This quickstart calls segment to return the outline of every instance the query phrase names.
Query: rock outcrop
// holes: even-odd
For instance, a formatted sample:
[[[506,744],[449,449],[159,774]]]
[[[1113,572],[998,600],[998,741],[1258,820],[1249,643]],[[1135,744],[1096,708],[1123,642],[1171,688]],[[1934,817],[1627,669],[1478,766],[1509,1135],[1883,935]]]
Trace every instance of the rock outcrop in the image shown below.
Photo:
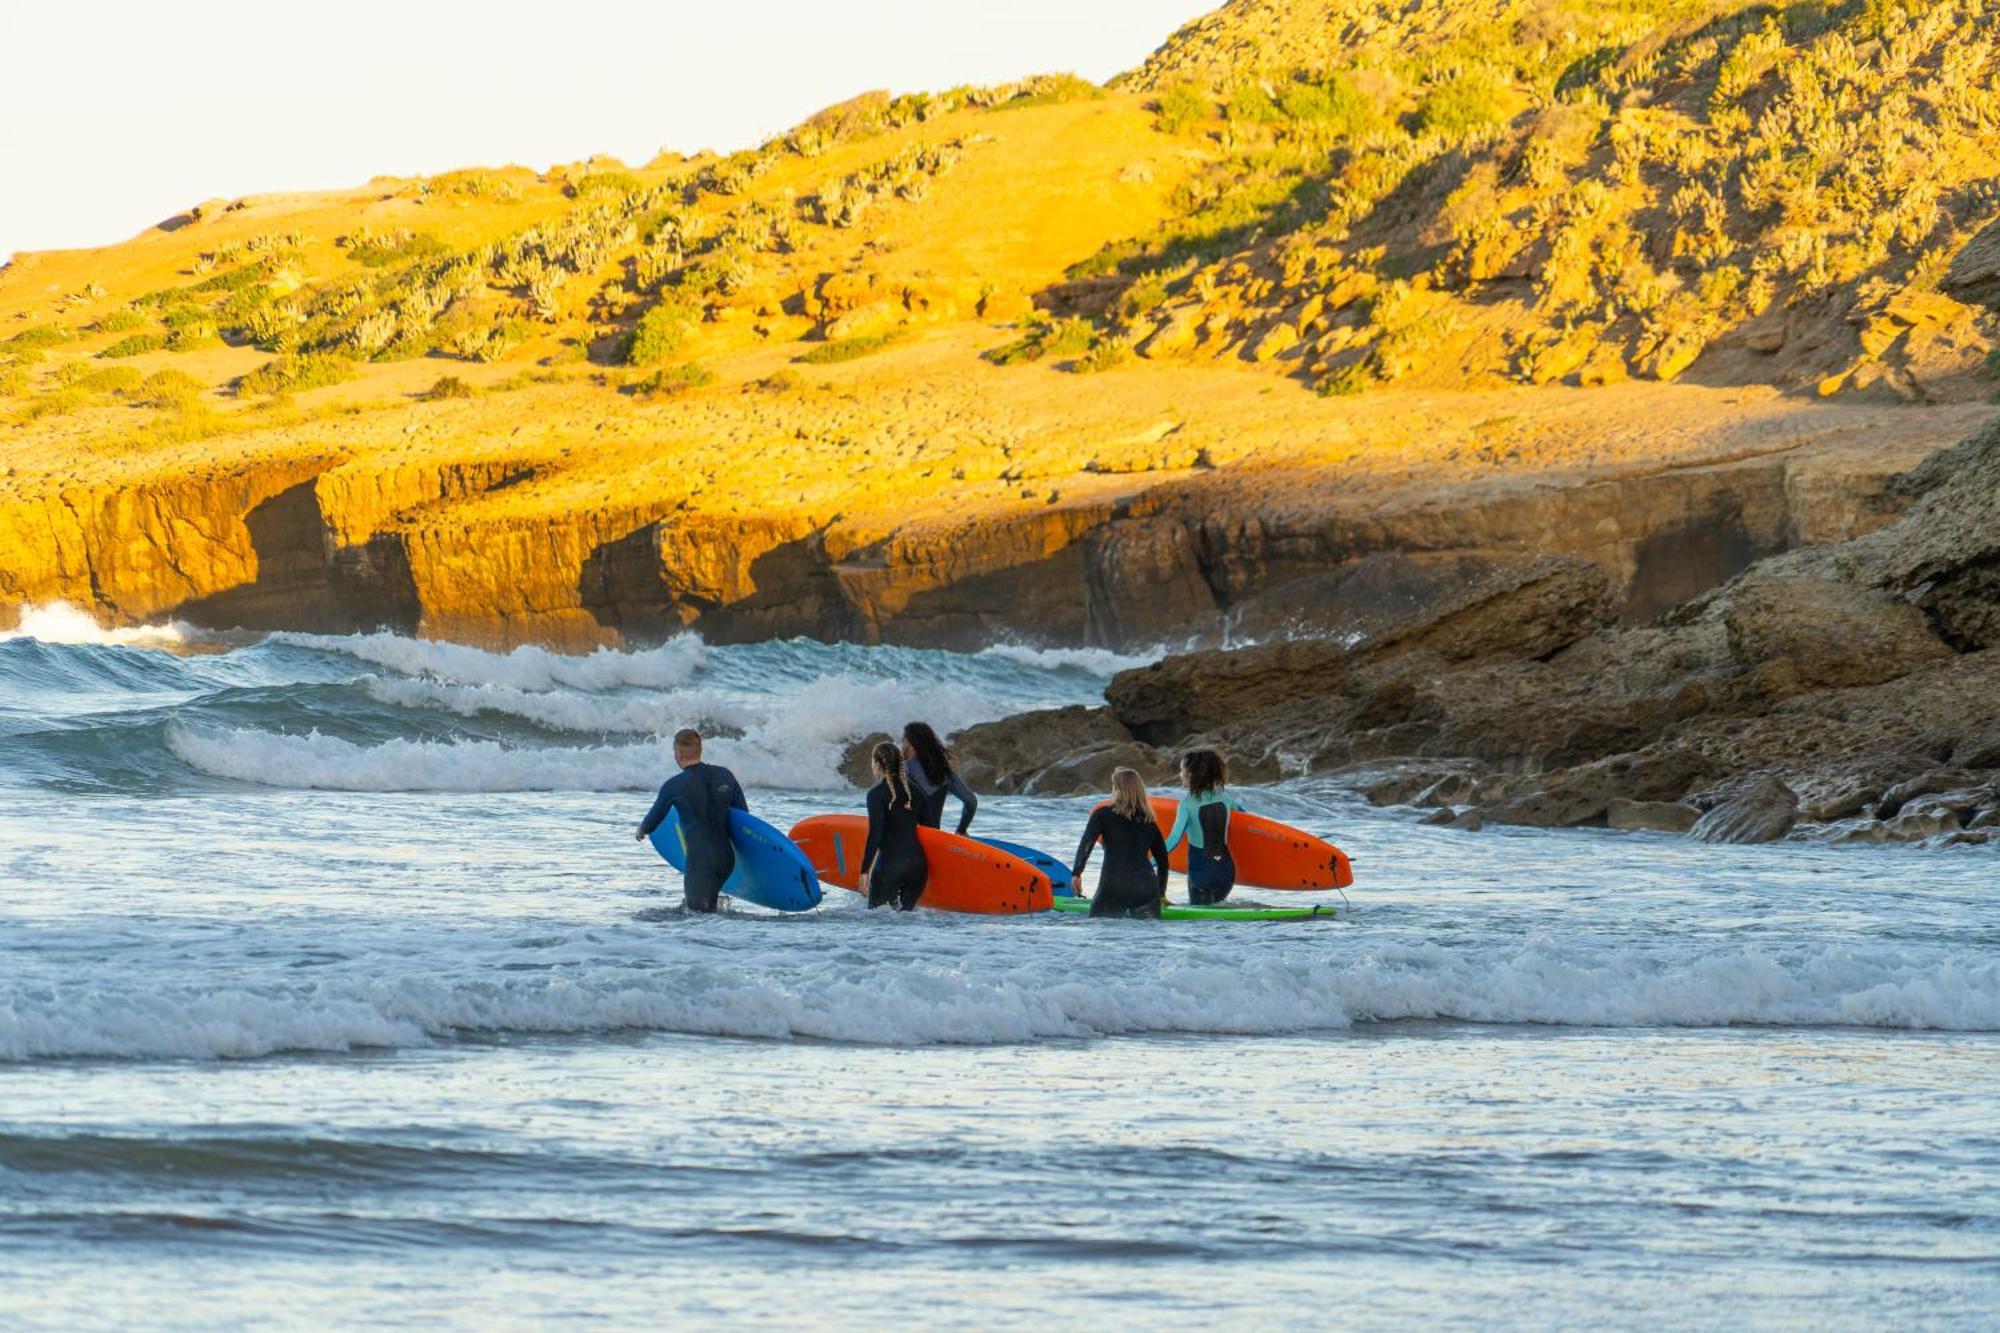
[[[1221,744],[1242,762],[1297,772],[1333,771],[1367,760],[1369,799],[1439,811],[1428,820],[1670,829],[1715,842],[1761,842],[1786,836],[1801,824],[1853,842],[1976,837],[2000,825],[2000,473],[2000,424],[1990,424],[1896,482],[1911,506],[1899,519],[1871,533],[1770,557],[1649,626],[1618,626],[1592,566],[1556,559],[1518,567],[1356,642],[1312,641],[1185,655],[1119,675],[1106,692],[1112,716],[1149,745]]]

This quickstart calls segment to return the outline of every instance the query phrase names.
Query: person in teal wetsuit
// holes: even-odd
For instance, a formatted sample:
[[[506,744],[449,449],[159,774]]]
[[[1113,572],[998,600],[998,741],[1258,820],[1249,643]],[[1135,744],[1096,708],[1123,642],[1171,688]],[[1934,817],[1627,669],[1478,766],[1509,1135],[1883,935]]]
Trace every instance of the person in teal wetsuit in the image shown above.
[[[1182,757],[1181,778],[1188,792],[1181,798],[1174,823],[1165,840],[1169,853],[1185,836],[1188,846],[1188,876],[1190,901],[1197,906],[1222,903],[1234,887],[1235,867],[1228,843],[1230,813],[1244,808],[1240,800],[1226,789],[1227,765],[1220,754],[1212,750],[1196,750]]]

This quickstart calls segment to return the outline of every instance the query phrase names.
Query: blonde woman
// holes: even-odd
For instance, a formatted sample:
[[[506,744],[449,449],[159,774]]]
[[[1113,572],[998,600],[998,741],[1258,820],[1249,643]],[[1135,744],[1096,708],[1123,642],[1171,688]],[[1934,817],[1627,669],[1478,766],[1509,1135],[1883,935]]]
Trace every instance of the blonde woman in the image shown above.
[[[1166,844],[1152,811],[1148,794],[1139,774],[1131,768],[1119,768],[1113,773],[1111,801],[1093,810],[1073,863],[1072,882],[1080,891],[1083,872],[1098,841],[1105,848],[1105,861],[1092,902],[1091,916],[1159,917],[1170,873]]]

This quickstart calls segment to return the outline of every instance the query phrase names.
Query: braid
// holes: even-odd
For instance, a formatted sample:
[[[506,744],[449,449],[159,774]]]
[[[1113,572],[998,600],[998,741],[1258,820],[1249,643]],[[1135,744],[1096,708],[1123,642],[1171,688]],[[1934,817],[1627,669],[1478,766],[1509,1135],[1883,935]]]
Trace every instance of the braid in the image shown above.
[[[884,772],[884,779],[892,796],[892,804],[899,803],[906,808],[913,807],[914,803],[904,770],[903,760],[900,752],[895,745],[885,741],[877,745],[872,752],[873,763]]]

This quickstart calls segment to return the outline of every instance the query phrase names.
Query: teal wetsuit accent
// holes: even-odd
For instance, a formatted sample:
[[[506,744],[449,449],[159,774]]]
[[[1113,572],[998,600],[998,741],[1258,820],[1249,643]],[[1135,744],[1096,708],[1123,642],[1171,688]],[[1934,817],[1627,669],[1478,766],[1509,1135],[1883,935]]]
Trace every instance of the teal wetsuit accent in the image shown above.
[[[1188,873],[1190,900],[1197,905],[1213,905],[1225,900],[1234,887],[1235,867],[1228,845],[1229,813],[1244,809],[1242,802],[1226,789],[1182,796],[1166,845],[1170,851],[1185,835],[1188,845]]]
[[[1226,830],[1226,817],[1218,815],[1201,816],[1201,812],[1207,807],[1220,806],[1232,811],[1242,811],[1247,808],[1234,793],[1225,789],[1203,793],[1198,796],[1192,793],[1184,794],[1180,799],[1174,823],[1166,838],[1167,847],[1171,850],[1185,834],[1191,848],[1205,849],[1208,841],[1206,826],[1221,824]],[[1226,831],[1215,839],[1219,843],[1226,843]]]

